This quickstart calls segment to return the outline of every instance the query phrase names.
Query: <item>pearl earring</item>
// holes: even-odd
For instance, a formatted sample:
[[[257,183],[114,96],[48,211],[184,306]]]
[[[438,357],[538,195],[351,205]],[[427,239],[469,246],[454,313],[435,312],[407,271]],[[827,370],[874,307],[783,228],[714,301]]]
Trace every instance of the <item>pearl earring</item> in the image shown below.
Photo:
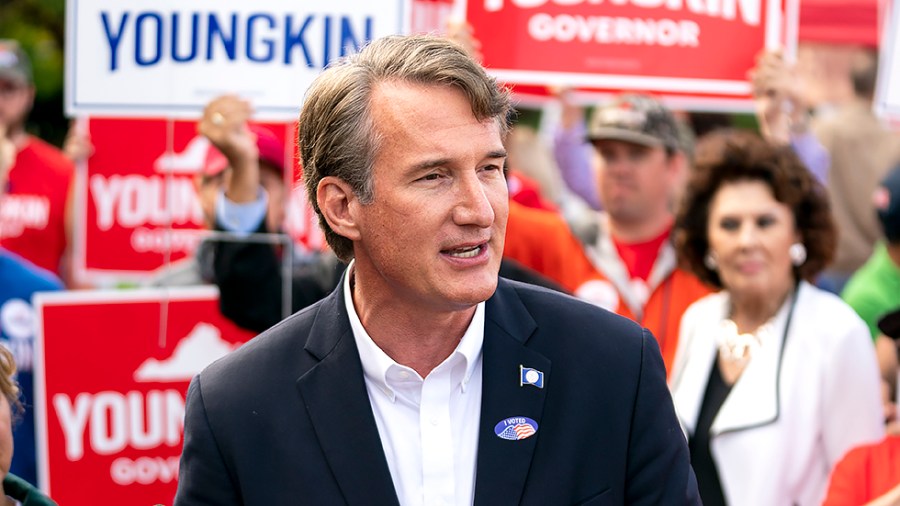
[[[793,265],[796,267],[798,267],[804,264],[807,258],[807,250],[803,243],[798,242],[793,244],[789,248],[788,253]]]
[[[708,269],[712,271],[716,271],[718,266],[717,261],[715,257],[712,252],[708,252],[704,257],[703,262]]]

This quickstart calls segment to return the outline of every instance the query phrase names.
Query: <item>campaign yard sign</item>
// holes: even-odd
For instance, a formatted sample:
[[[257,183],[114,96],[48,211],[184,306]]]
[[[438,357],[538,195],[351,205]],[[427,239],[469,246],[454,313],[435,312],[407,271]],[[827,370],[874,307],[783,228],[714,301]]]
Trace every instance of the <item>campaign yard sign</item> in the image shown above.
[[[881,32],[880,59],[875,101],[876,110],[895,125],[900,124],[900,2],[894,1],[884,8],[887,12],[887,18],[884,22],[885,29]]]
[[[771,48],[784,43],[785,26],[783,22],[785,10],[782,0],[468,0],[466,17],[482,44],[485,66],[502,81],[519,84],[555,85],[606,90],[637,90],[664,93],[693,94],[729,97],[748,97],[751,91],[745,74],[754,64],[756,55],[765,47]]]
[[[204,215],[194,182],[205,164],[210,144],[206,138],[196,134],[196,122],[155,119],[129,119],[93,118],[87,121],[94,152],[79,174],[76,196],[76,229],[74,245],[76,274],[81,281],[99,281],[107,279],[141,281],[153,277],[157,271],[192,254],[204,236]],[[293,124],[265,123],[264,127],[271,131],[285,146],[285,166],[291,168],[286,175],[288,185],[296,188],[287,204],[285,227],[299,248],[314,251],[324,249],[325,243],[314,213],[308,204],[303,186],[294,183],[296,162]]]
[[[409,23],[408,0],[316,0],[290,3],[279,0],[130,0],[69,0],[66,4],[66,111],[69,116],[84,115],[163,117],[197,117],[207,101],[224,93],[235,93],[253,101],[258,114],[269,119],[294,119],[309,83],[328,63],[358,49],[367,41],[384,35],[407,32]]]
[[[182,444],[185,397],[190,379],[213,360],[220,358],[250,339],[253,335],[234,326],[218,312],[218,291],[213,287],[198,287],[173,290],[109,291],[81,291],[40,294],[35,299],[39,328],[36,339],[35,398],[40,484],[61,505],[122,504],[171,504],[177,487],[177,473]]]

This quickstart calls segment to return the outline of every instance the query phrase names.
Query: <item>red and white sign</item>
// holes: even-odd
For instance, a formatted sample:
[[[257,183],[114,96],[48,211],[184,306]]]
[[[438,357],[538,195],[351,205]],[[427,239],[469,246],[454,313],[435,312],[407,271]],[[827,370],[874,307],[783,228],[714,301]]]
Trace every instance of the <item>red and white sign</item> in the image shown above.
[[[195,186],[195,177],[205,162],[209,141],[196,133],[196,123],[192,121],[117,119],[92,119],[88,122],[94,152],[79,175],[77,195],[75,253],[77,274],[81,280],[107,279],[138,280],[150,278],[158,269],[192,254],[203,237],[204,216]],[[306,203],[305,193],[301,186],[288,202],[286,228],[302,248],[321,249],[324,243],[314,214]],[[266,127],[285,144],[285,165],[292,168],[295,164],[295,143],[286,140],[294,138],[293,125],[266,123]]]
[[[467,4],[467,19],[481,43],[485,66],[499,79],[508,83],[550,85],[607,90],[635,90],[663,93],[695,94],[729,97],[748,97],[751,90],[745,74],[753,66],[757,55],[764,47],[772,48],[784,44],[784,2],[794,0],[471,0]]]
[[[171,504],[177,487],[177,473],[182,444],[185,397],[190,379],[212,361],[220,358],[251,338],[251,334],[234,326],[218,312],[218,292],[213,286],[171,290],[101,291],[76,291],[37,295],[34,302],[39,324],[36,341],[35,402],[40,484],[61,505],[125,504]]]

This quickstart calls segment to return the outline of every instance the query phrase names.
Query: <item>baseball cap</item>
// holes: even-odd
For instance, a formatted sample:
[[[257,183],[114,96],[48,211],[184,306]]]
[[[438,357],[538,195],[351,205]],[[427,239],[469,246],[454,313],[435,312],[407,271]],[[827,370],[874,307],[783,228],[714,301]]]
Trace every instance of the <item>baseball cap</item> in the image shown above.
[[[886,238],[889,242],[894,243],[900,242],[900,165],[896,165],[887,175],[876,189],[873,196],[873,201]]]
[[[257,125],[248,125],[249,130],[257,136],[257,146],[259,153],[259,160],[279,171],[283,174],[286,168],[285,159],[285,151],[284,144],[267,128]],[[228,160],[214,145],[210,144],[201,171],[205,176],[214,176],[224,171],[228,164]]]
[[[29,58],[15,40],[7,39],[0,39],[0,79],[4,79],[16,82],[22,84],[32,84],[32,70]]]
[[[900,309],[896,309],[882,316],[877,323],[879,330],[886,336],[895,340],[900,340]]]
[[[588,141],[607,140],[618,140],[653,147],[664,147],[676,150],[683,150],[676,120],[670,111],[656,100],[649,96],[638,94],[624,94],[619,96],[610,103],[595,110],[589,123],[587,137]]]

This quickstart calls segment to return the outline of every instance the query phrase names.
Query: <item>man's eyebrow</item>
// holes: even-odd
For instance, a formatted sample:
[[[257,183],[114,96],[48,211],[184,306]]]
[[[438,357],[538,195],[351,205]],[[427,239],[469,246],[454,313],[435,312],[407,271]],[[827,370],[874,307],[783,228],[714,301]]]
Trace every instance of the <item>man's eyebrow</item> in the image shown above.
[[[415,164],[408,170],[411,172],[417,172],[424,171],[444,166],[451,163],[451,159],[447,158],[442,158],[438,159],[428,160]]]
[[[453,163],[452,158],[437,158],[439,159],[428,160],[418,163],[410,167],[409,172],[415,172],[424,171],[449,165]],[[496,150],[486,153],[484,158],[488,159],[507,158],[508,154],[506,150]]]

